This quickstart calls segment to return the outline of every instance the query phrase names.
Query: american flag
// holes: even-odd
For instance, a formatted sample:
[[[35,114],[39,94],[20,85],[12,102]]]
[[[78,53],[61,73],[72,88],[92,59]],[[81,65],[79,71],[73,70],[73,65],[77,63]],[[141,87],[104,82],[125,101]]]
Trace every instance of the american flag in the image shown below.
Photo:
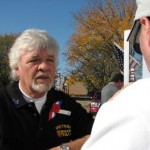
[[[55,114],[59,112],[62,101],[62,100],[55,102],[52,106],[49,112],[48,121],[52,119],[57,115]]]
[[[125,70],[124,69],[124,54],[122,50],[121,50],[119,46],[118,48],[118,46],[115,42],[114,48],[115,46],[114,51],[115,49],[115,55],[117,59],[118,64],[121,71]]]
[[[123,50],[118,44],[114,43],[115,56],[116,56],[120,70],[123,72],[124,70],[124,51]],[[130,54],[130,68],[134,68],[140,63],[136,60],[135,60]]]

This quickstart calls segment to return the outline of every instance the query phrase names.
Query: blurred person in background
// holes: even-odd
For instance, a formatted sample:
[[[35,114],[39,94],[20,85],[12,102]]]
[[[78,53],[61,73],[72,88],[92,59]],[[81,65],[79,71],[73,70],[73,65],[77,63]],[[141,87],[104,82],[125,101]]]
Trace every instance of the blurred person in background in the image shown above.
[[[124,78],[122,74],[121,73],[117,73],[119,74],[115,74],[112,78],[111,81],[102,88],[101,95],[101,104],[103,104],[109,100],[115,93],[123,87],[124,82]]]

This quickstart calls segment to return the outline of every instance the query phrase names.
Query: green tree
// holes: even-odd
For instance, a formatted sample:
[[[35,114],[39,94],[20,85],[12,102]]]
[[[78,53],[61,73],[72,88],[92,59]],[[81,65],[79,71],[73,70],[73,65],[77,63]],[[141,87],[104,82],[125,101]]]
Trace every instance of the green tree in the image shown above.
[[[75,27],[75,32],[70,38],[68,42],[68,47],[66,55],[69,66],[70,80],[75,80],[73,81],[79,80],[84,82],[87,87],[88,91],[95,90],[100,90],[108,81],[113,74],[120,71],[114,53],[114,42],[118,43],[119,45],[123,46],[124,34],[124,30],[131,28],[133,17],[135,10],[135,0],[104,0],[106,1],[98,0],[89,0],[89,8],[83,9],[78,13],[73,16],[76,22]]]

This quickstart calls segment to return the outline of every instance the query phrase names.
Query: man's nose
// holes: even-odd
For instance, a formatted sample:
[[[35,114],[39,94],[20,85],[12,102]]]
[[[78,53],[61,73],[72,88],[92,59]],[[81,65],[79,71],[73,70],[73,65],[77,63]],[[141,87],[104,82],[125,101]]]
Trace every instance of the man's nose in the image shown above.
[[[45,62],[41,62],[38,67],[38,70],[43,71],[47,71],[49,68],[49,64],[48,63],[44,61]]]

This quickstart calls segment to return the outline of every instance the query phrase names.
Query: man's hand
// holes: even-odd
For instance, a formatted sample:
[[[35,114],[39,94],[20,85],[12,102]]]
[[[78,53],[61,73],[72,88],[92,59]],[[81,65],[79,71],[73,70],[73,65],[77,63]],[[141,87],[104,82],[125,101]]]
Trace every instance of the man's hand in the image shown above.
[[[81,148],[86,141],[89,137],[91,135],[86,135],[88,136],[85,136],[79,139],[66,143],[64,144],[68,146],[69,146],[70,150],[81,150]],[[61,150],[60,146],[55,147],[48,150]]]
[[[61,150],[60,146],[55,147],[48,150]]]

